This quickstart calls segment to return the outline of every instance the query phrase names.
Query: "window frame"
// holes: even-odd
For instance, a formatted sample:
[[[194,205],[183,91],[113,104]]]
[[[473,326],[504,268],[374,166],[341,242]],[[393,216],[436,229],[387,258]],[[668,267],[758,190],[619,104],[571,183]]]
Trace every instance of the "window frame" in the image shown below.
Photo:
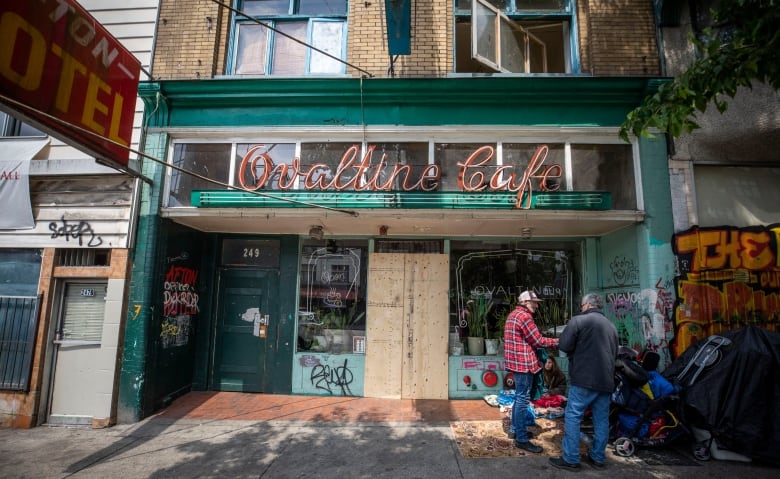
[[[526,135],[467,133],[461,132],[449,134],[425,131],[415,132],[400,132],[396,135],[381,134],[360,140],[352,133],[335,132],[330,130],[308,135],[297,131],[270,133],[258,133],[257,137],[247,136],[229,139],[219,138],[202,138],[184,137],[173,139],[169,150],[168,163],[176,160],[174,153],[181,146],[205,144],[231,145],[230,159],[224,158],[228,163],[228,184],[232,187],[238,187],[238,171],[240,160],[237,156],[240,145],[255,145],[294,144],[295,156],[300,158],[303,144],[332,144],[333,142],[358,145],[360,150],[359,154],[361,158],[366,154],[368,146],[386,144],[395,145],[427,143],[428,147],[427,165],[437,164],[437,145],[473,143],[496,144],[496,165],[490,165],[493,169],[504,164],[506,154],[515,150],[520,145],[533,145],[541,143],[561,146],[563,153],[563,176],[559,179],[561,191],[576,191],[574,177],[577,173],[572,165],[572,148],[577,152],[577,145],[603,145],[609,148],[616,146],[627,146],[631,149],[630,160],[633,171],[633,185],[635,205],[629,209],[643,211],[644,207],[641,177],[640,154],[637,142],[628,146],[613,134],[595,134],[585,129],[578,133],[572,133],[565,139],[556,134],[541,134],[530,137]],[[170,169],[166,180],[163,204],[165,209],[194,208],[189,204],[173,204],[171,197],[172,184],[175,180],[174,175],[183,175]],[[443,178],[440,182],[439,191],[448,192],[457,190],[447,187]],[[291,189],[296,192],[303,189],[300,180]],[[381,149],[377,149],[373,155],[381,155]],[[221,189],[215,185],[207,189]],[[505,152],[504,144],[510,150]],[[323,190],[331,192],[335,190]]]
[[[346,64],[348,24],[348,7],[344,12],[331,15],[302,14],[297,13],[300,9],[300,0],[289,0],[289,7],[286,13],[256,15],[252,16],[233,13],[232,17],[228,55],[229,61],[226,69],[229,76],[246,77],[271,78],[318,76],[342,76],[346,74]],[[285,36],[276,30],[280,24],[288,22],[302,22],[306,21],[306,37],[300,40],[306,43],[303,61],[303,73],[274,73],[275,46],[279,35]],[[312,72],[312,60],[320,56],[326,58],[328,63],[337,61],[312,50],[312,46],[317,27],[328,23],[339,23],[341,27],[341,34],[337,53],[328,52],[340,59],[338,72]],[[247,73],[236,73],[240,66],[240,35],[242,26],[252,26],[265,29],[264,64],[262,71]],[[324,48],[316,47],[326,51]],[[244,3],[240,2],[239,7]]]
[[[470,28],[471,51],[469,53],[472,60],[492,70],[497,74],[512,74],[531,75],[548,74],[547,51],[543,52],[543,64],[540,69],[534,68],[531,63],[535,57],[531,43],[542,45],[546,50],[546,43],[533,31],[546,26],[522,25],[522,21],[550,21],[559,22],[563,37],[562,42],[563,51],[562,60],[564,72],[551,74],[576,74],[580,72],[578,48],[578,33],[575,0],[561,0],[561,9],[525,10],[517,7],[517,0],[507,0],[503,9],[497,7],[488,0],[471,0],[469,9],[463,8],[459,0],[455,0],[454,12],[456,20],[468,21]],[[523,72],[511,71],[503,66],[508,62],[502,62],[500,55],[501,25],[502,21],[513,32],[521,32],[525,39],[524,46]],[[493,38],[495,38],[498,62],[493,62],[481,55],[477,54],[480,46],[477,42],[478,35],[477,6],[490,10],[496,14]],[[468,74],[470,71],[458,71],[457,60],[454,68],[456,74]],[[458,48],[456,38],[455,52]]]
[[[46,133],[6,112],[0,110],[0,138],[33,138],[48,137]],[[24,132],[36,132],[39,134],[22,134],[23,130],[28,130]]]

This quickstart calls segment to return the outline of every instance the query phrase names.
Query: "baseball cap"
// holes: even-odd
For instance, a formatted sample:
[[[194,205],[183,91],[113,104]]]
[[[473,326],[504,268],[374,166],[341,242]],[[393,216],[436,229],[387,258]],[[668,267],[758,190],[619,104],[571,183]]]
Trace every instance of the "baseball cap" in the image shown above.
[[[519,302],[530,301],[541,302],[542,300],[538,298],[536,294],[532,291],[523,291],[519,296]]]

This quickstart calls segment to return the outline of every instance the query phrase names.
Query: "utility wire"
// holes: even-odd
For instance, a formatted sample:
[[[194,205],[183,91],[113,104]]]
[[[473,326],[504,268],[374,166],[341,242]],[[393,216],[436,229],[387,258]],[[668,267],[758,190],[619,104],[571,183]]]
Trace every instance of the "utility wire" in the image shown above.
[[[239,10],[227,5],[219,0],[210,0],[213,2],[255,23],[265,27],[306,47],[326,56],[350,67],[366,75],[367,77],[372,78],[374,75],[369,72],[339,58],[325,51],[313,46],[267,24],[250,16]]]
[[[83,128],[77,125],[72,124],[10,98],[4,95],[0,94],[0,99],[21,109],[21,112],[27,111],[40,115],[61,125],[63,125],[100,140],[114,145],[164,166],[213,184],[232,190],[248,193],[256,196],[317,208],[343,213],[351,216],[358,217],[359,215],[356,211],[340,209],[292,199],[278,196],[253,190],[248,190],[216,180],[207,177],[167,162],[133,149],[127,146]],[[121,172],[140,178],[151,185],[153,182],[139,173],[128,169],[117,168],[113,163],[106,166],[109,166]]]

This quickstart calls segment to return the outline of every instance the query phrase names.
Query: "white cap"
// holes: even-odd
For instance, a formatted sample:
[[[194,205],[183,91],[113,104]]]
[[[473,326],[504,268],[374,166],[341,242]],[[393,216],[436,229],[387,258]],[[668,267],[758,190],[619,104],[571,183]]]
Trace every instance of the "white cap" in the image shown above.
[[[543,301],[542,300],[538,298],[536,294],[532,291],[523,291],[519,296],[519,302],[532,301],[539,302]]]

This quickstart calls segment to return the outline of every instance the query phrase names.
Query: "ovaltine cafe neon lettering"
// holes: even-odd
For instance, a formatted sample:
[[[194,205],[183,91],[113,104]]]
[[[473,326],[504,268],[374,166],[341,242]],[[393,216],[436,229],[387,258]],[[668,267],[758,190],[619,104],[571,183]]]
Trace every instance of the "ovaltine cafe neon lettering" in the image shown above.
[[[433,191],[438,189],[441,176],[441,165],[429,164],[415,178],[410,164],[389,164],[384,153],[378,163],[371,164],[375,146],[371,144],[361,161],[359,157],[360,146],[356,145],[349,148],[342,157],[332,177],[328,179],[324,173],[330,169],[328,165],[319,163],[311,165],[307,170],[302,169],[299,158],[294,158],[291,164],[276,164],[267,152],[256,153],[265,145],[256,145],[249,149],[241,161],[239,172],[239,183],[242,188],[251,191],[263,188],[273,179],[277,180],[279,190],[293,189],[299,177],[303,177],[303,185],[306,190],[359,191],[391,191],[394,184],[400,184],[403,191]],[[487,144],[477,149],[463,162],[458,162],[458,187],[465,192],[496,191],[516,192],[516,208],[530,208],[534,181],[539,191],[557,191],[561,185],[557,182],[547,183],[551,179],[559,179],[562,175],[562,167],[558,164],[544,165],[549,149],[547,145],[538,146],[521,175],[513,165],[500,165],[489,178],[480,168],[488,165],[495,156],[495,149]],[[245,180],[248,167],[254,181],[254,185],[247,185]],[[524,203],[523,195],[528,192]]]

